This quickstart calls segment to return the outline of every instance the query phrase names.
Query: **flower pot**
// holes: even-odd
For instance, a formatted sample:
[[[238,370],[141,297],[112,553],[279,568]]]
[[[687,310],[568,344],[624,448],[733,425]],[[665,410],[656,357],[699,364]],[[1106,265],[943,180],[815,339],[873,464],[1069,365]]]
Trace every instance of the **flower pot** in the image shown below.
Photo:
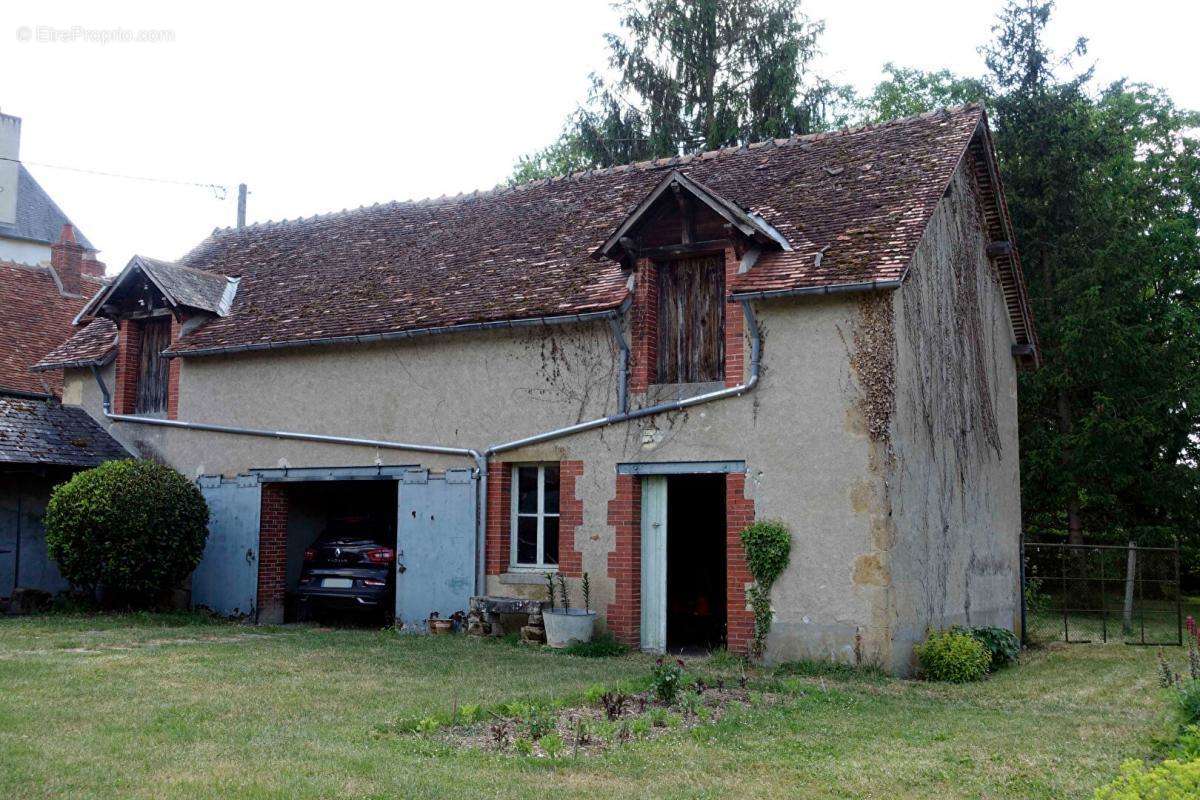
[[[589,642],[592,638],[596,613],[579,609],[556,609],[543,611],[543,623],[547,642],[551,647],[560,648],[565,647],[573,642]]]
[[[450,619],[442,619],[432,618],[428,620],[428,628],[431,634],[436,635],[447,635],[453,632],[454,621]]]

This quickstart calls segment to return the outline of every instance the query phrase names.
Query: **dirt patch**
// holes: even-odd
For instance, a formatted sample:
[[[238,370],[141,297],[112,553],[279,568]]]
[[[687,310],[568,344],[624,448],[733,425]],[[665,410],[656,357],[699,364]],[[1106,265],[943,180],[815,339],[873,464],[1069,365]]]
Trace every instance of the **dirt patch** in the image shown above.
[[[672,705],[657,700],[649,691],[634,693],[607,693],[599,703],[554,709],[529,708],[522,713],[491,713],[489,719],[465,725],[457,725],[422,732],[420,723],[412,734],[426,736],[453,746],[509,755],[542,758],[599,754],[609,749],[635,741],[655,739],[673,733],[715,724],[734,712],[754,706],[776,704],[781,696],[768,692],[754,692],[744,687],[709,686],[702,683],[683,691]]]

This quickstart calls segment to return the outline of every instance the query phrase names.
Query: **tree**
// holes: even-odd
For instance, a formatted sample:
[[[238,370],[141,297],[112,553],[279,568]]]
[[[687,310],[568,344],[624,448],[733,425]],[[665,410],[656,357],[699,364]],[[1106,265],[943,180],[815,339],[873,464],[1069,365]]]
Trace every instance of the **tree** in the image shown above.
[[[817,130],[844,120],[850,97],[849,90],[808,75],[808,64],[815,54],[823,24],[811,22],[800,13],[798,0],[625,0],[619,4],[622,33],[606,35],[612,79],[593,76],[589,98],[569,119],[559,140],[547,148],[518,159],[511,181],[516,182],[572,170],[606,166]]]
[[[1136,539],[1147,545],[1178,535],[1193,565],[1200,561],[1200,535],[1194,525],[1200,490],[1200,148],[1195,135],[1200,116],[1175,107],[1167,95],[1148,86],[1120,82],[1094,91],[1090,69],[1074,70],[1072,60],[1087,55],[1087,41],[1080,38],[1066,58],[1057,57],[1045,44],[1045,30],[1054,8],[1051,2],[1009,0],[997,18],[993,41],[981,49],[989,71],[979,79],[886,66],[888,76],[862,105],[864,116],[876,121],[982,97],[986,101],[1045,364],[1040,370],[1022,374],[1020,382],[1021,468],[1026,529],[1033,534],[1066,534],[1071,541]]]
[[[987,88],[981,80],[953,75],[948,69],[930,72],[896,66],[890,62],[885,64],[883,70],[887,76],[861,104],[864,121],[873,123],[914,115],[935,109],[955,106],[985,100]]]
[[[1090,70],[1059,80],[1055,71],[1071,63],[1055,57],[1043,41],[1053,3],[1011,0],[998,19],[995,42],[984,51],[990,74],[996,140],[1046,366],[1021,378],[1021,408],[1023,499],[1033,529],[1066,530],[1071,541],[1082,542],[1084,535],[1154,538],[1166,528],[1183,533],[1197,485],[1195,464],[1187,461],[1200,428],[1200,317],[1197,290],[1200,275],[1197,144],[1187,133],[1198,123],[1195,114],[1178,111],[1163,93],[1118,82],[1093,99],[1086,93]],[[1072,55],[1086,54],[1086,40],[1079,39]]]

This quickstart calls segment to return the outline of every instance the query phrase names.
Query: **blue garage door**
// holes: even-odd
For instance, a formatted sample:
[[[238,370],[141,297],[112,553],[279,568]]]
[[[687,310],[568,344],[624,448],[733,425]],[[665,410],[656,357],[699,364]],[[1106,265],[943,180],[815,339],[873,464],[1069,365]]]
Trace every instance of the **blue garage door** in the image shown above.
[[[423,631],[430,614],[436,610],[443,619],[458,611],[465,611],[474,589],[476,548],[475,535],[476,507],[476,478],[471,469],[460,469],[434,475],[425,470],[408,470],[403,474],[398,495],[396,619],[406,630]]]
[[[257,605],[259,520],[261,503],[261,485],[256,475],[241,475],[231,480],[216,476],[202,476],[197,483],[209,506],[209,534],[202,560],[192,576],[192,606],[207,608],[219,614],[232,617],[253,617]]]

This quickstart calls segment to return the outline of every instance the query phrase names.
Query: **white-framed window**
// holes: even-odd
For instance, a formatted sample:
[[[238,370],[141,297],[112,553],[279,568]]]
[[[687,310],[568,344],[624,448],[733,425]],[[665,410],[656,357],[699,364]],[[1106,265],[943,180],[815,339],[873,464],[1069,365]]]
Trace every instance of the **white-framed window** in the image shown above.
[[[555,569],[558,563],[559,551],[559,523],[560,477],[558,464],[517,464],[512,467],[511,486],[511,540],[510,563],[515,569]]]

